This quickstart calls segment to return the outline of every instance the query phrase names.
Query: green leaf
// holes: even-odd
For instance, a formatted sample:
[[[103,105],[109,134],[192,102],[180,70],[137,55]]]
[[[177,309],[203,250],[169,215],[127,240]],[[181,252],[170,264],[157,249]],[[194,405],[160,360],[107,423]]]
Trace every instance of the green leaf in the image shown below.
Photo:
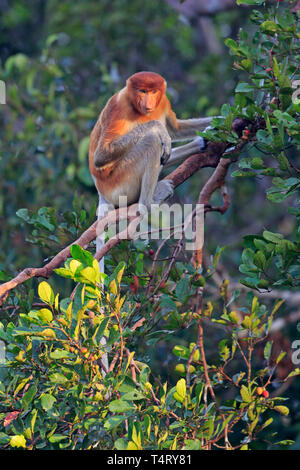
[[[49,441],[52,443],[57,443],[62,441],[69,438],[67,437],[69,436],[65,436],[60,434],[53,434],[50,438],[49,436]]]
[[[22,402],[23,406],[27,408],[27,406],[31,403],[35,396],[38,390],[36,385],[33,385],[27,390],[22,399]]]
[[[237,0],[237,5],[260,5],[266,1],[264,0]]]
[[[266,422],[265,420],[265,424],[264,422],[260,429],[261,430],[265,428],[270,425],[273,421],[273,418],[269,418]]]
[[[264,168],[264,163],[262,159],[263,158],[257,157],[253,157],[250,162],[251,168],[256,169],[260,169]]]
[[[21,447],[26,448],[26,441],[24,436],[22,435],[15,435],[13,436],[12,436],[9,442],[11,447]]]
[[[133,410],[134,409],[133,405],[129,403],[129,402],[122,399],[118,399],[111,402],[108,406],[109,410],[114,413],[120,413]]]
[[[175,345],[173,349],[173,353],[178,357],[179,357],[183,358],[188,359],[190,355],[190,353],[189,349],[185,347],[180,345]]]
[[[126,439],[122,438],[118,438],[114,443],[114,447],[118,450],[123,450],[123,451],[127,450],[128,442]]]
[[[92,254],[85,250],[80,246],[76,244],[72,245],[70,250],[71,254],[72,257],[82,263],[91,267],[92,267],[94,259],[92,255]]]
[[[29,213],[28,209],[26,208],[23,208],[19,209],[16,213],[16,215],[22,219],[27,222],[30,220]]]
[[[235,53],[237,52],[238,46],[238,45],[235,40],[231,39],[232,38],[227,38],[225,41],[225,45],[231,49]]]
[[[138,390],[133,390],[124,394],[122,397],[123,400],[140,400],[145,399],[145,396]]]
[[[280,445],[284,446],[291,445],[295,444],[295,441],[291,440],[281,440],[283,441],[276,442],[275,445]]]
[[[274,407],[274,410],[278,411],[279,413],[285,416],[287,416],[289,413],[289,408],[285,406],[279,405]]]
[[[69,381],[68,380],[65,376],[59,373],[54,373],[49,375],[49,380],[54,383],[60,384],[64,384]]]
[[[255,89],[251,85],[245,82],[242,82],[238,84],[235,90],[236,93],[248,93],[253,91]]]
[[[82,282],[86,282],[86,280],[90,282],[91,284],[95,284],[97,276],[97,274],[94,268],[88,266],[80,271],[79,275]]]
[[[271,353],[272,345],[272,341],[268,341],[265,346],[264,351],[264,358],[268,361],[270,357]]]
[[[266,262],[266,258],[263,252],[261,251],[257,251],[254,256],[254,257],[253,261],[255,265],[262,269],[264,269]]]
[[[228,340],[227,339],[223,339],[222,342],[221,340],[218,346],[219,348],[219,353],[223,361],[227,361],[229,359],[230,355],[230,350],[228,346],[226,344]]]
[[[182,301],[184,300],[186,296],[190,293],[189,280],[188,276],[184,278],[182,278],[177,284],[175,291],[176,297]]]
[[[64,268],[56,268],[58,269],[54,269],[54,273],[55,272],[60,276],[72,279],[74,278],[74,273],[68,269]]]
[[[59,34],[52,34],[48,36],[46,40],[46,46],[49,47],[55,42],[59,39]]]
[[[300,369],[298,368],[297,368],[291,372],[287,377],[288,378],[295,376],[300,375]]]
[[[184,398],[175,391],[173,394],[173,398],[177,401],[181,403],[183,403],[184,399]]]
[[[0,445],[4,445],[8,443],[9,443],[10,439],[11,436],[8,435],[2,432],[0,432]]]
[[[12,55],[7,59],[5,65],[5,69],[10,73],[12,72],[14,67],[20,71],[24,71],[29,61],[27,56],[21,53],[17,53],[19,54]]]
[[[274,22],[269,20],[265,20],[260,26],[261,30],[272,35],[281,30],[280,26]]]
[[[52,305],[54,301],[54,295],[53,291],[51,287],[46,281],[42,281],[39,285],[38,288],[38,292],[39,296],[43,302]]]
[[[61,349],[56,349],[50,353],[50,358],[53,359],[63,359],[68,358],[70,357],[70,353],[68,351]]]
[[[235,324],[238,324],[239,322],[239,318],[236,312],[235,311],[231,311],[229,314],[230,321]]]
[[[276,244],[281,242],[280,241],[283,239],[283,235],[279,233],[275,233],[268,231],[265,230],[263,233],[263,236],[265,239],[266,240]]]
[[[187,439],[184,441],[184,445],[183,450],[201,450],[202,446],[201,445],[201,441],[198,439]]]
[[[252,400],[251,394],[249,392],[246,386],[244,385],[243,384],[240,390],[240,393],[242,398],[245,403],[250,403]]]
[[[128,415],[117,415],[119,416],[114,416],[109,418],[104,424],[104,428],[108,430],[111,430],[118,426],[120,424],[127,419],[128,419]]]
[[[186,383],[185,379],[181,379],[177,382],[176,387],[176,391],[180,397],[181,396],[184,399],[186,395]]]
[[[50,410],[53,406],[53,405],[56,401],[56,398],[49,394],[43,394],[41,397],[41,404],[42,408],[46,411]]]
[[[285,351],[281,351],[276,360],[276,364],[278,364],[286,354],[286,353]]]
[[[109,322],[110,318],[108,317],[107,317],[103,319],[100,324],[97,328],[93,336],[93,339],[96,345],[99,345],[104,332]]]
[[[49,323],[53,320],[53,316],[52,312],[49,309],[45,308],[41,308],[37,313],[39,319],[44,323]]]

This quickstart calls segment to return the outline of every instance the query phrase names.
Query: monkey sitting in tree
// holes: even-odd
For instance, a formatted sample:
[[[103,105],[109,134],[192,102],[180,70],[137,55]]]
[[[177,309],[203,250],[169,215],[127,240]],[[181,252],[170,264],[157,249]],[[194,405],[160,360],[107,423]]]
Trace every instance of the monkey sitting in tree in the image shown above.
[[[162,166],[180,163],[189,156],[202,150],[205,146],[204,139],[197,137],[197,131],[203,131],[210,123],[212,118],[205,118],[178,120],[166,95],[166,82],[163,77],[156,73],[150,72],[140,72],[133,75],[127,80],[126,87],[111,97],[102,111],[91,135],[89,153],[89,167],[100,197],[100,203],[110,203],[115,207],[119,207],[119,196],[125,197],[128,205],[138,202],[149,208],[152,202],[158,204],[173,193],[173,183],[169,180],[158,181],[159,176]],[[188,140],[195,139],[189,143],[171,151],[171,142]]]
[[[202,150],[206,146],[203,138],[197,136],[197,131],[203,131],[210,123],[212,118],[205,118],[182,120],[177,119],[166,94],[166,81],[159,74],[151,72],[140,72],[133,75],[127,80],[126,87],[111,97],[102,111],[91,134],[89,153],[89,168],[99,194],[98,220],[103,216],[109,203],[115,207],[119,207],[119,198],[124,197],[128,206],[138,202],[142,211],[145,206],[148,210],[152,203],[160,203],[173,193],[173,184],[171,180],[158,180],[162,166],[181,163],[187,157]],[[107,353],[102,356],[102,373],[104,378],[109,367]],[[172,150],[171,141],[184,141],[194,138],[192,142]],[[97,251],[104,245],[104,233],[97,237],[96,246]],[[104,273],[104,257],[100,262],[100,270]],[[102,336],[101,343],[106,345],[106,339]]]

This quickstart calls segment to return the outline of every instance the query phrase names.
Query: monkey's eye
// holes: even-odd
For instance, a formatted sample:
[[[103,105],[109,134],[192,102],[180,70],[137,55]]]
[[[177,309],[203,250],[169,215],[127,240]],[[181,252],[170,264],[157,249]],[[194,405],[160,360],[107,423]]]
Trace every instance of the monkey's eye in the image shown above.
[[[157,90],[152,90],[152,94],[156,94],[157,92]]]
[[[139,93],[141,93],[145,94],[146,92],[147,91],[143,89],[139,91],[141,92]]]

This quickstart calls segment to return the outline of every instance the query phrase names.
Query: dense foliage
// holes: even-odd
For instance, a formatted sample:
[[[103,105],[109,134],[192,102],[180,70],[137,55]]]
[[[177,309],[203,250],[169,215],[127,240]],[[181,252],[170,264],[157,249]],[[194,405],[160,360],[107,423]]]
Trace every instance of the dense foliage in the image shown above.
[[[6,10],[1,26],[9,36],[30,27],[30,7],[45,21],[45,38],[37,27],[38,40],[26,45],[16,42],[17,51],[1,43],[3,65],[1,76],[7,84],[7,105],[1,108],[0,150],[3,187],[1,198],[3,225],[0,280],[10,279],[21,266],[42,262],[42,255],[49,257],[72,240],[94,221],[95,195],[87,166],[88,135],[102,105],[120,83],[119,74],[130,75],[134,69],[149,68],[171,77],[170,94],[178,86],[182,114],[195,113],[220,114],[206,136],[209,140],[227,142],[234,148],[228,158],[236,157],[235,148],[241,149],[236,167],[228,180],[231,190],[231,209],[226,215],[208,214],[206,226],[205,264],[199,274],[185,253],[175,258],[174,240],[164,244],[159,262],[151,263],[157,245],[142,241],[122,242],[107,256],[107,274],[100,273],[91,245],[87,251],[74,244],[64,267],[59,268],[49,282],[29,282],[11,292],[1,310],[0,338],[5,344],[6,361],[0,369],[0,444],[2,448],[85,449],[240,449],[277,448],[292,444],[299,449],[297,369],[289,339],[298,337],[294,327],[271,331],[278,318],[295,314],[299,281],[299,197],[300,103],[296,87],[299,80],[299,13],[290,11],[295,2],[272,2],[267,10],[262,0],[237,1],[251,6],[251,24],[226,40],[227,54],[226,60],[209,53],[197,65],[193,28],[182,21],[165,3],[140,7],[139,1],[119,2],[112,9],[111,2],[46,2],[46,13],[39,2],[15,2]],[[234,31],[241,18],[235,13],[222,13],[214,19],[214,30],[222,37],[221,23]],[[204,174],[183,187],[178,199],[189,202],[208,176]],[[240,138],[231,128],[236,117],[247,118],[248,126]],[[128,33],[133,28],[144,53],[139,55]],[[218,86],[218,96],[214,91],[221,69],[229,79]],[[103,354],[108,353],[111,368],[103,374]],[[18,228],[22,220],[26,225],[27,245]],[[165,60],[175,54],[174,71]],[[200,289],[203,308],[195,307]]]

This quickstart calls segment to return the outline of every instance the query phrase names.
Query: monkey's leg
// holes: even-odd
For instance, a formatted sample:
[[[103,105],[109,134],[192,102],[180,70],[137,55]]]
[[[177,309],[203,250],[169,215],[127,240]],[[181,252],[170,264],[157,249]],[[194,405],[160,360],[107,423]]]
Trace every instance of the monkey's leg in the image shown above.
[[[149,209],[155,193],[158,181],[159,174],[161,170],[161,159],[167,159],[171,150],[171,141],[167,133],[163,138],[160,134],[151,133],[150,135],[146,135],[136,146],[134,150],[135,154],[139,153],[139,170],[142,176],[139,203]],[[140,151],[144,152],[140,155]],[[156,198],[155,202],[158,202]]]
[[[191,142],[178,148],[172,149],[171,156],[164,165],[167,169],[168,167],[182,163],[185,159],[191,155],[199,152],[206,147],[206,141],[202,137],[198,136]],[[159,204],[173,194],[174,190],[174,186],[172,180],[162,180],[157,183],[153,197],[153,202]]]

